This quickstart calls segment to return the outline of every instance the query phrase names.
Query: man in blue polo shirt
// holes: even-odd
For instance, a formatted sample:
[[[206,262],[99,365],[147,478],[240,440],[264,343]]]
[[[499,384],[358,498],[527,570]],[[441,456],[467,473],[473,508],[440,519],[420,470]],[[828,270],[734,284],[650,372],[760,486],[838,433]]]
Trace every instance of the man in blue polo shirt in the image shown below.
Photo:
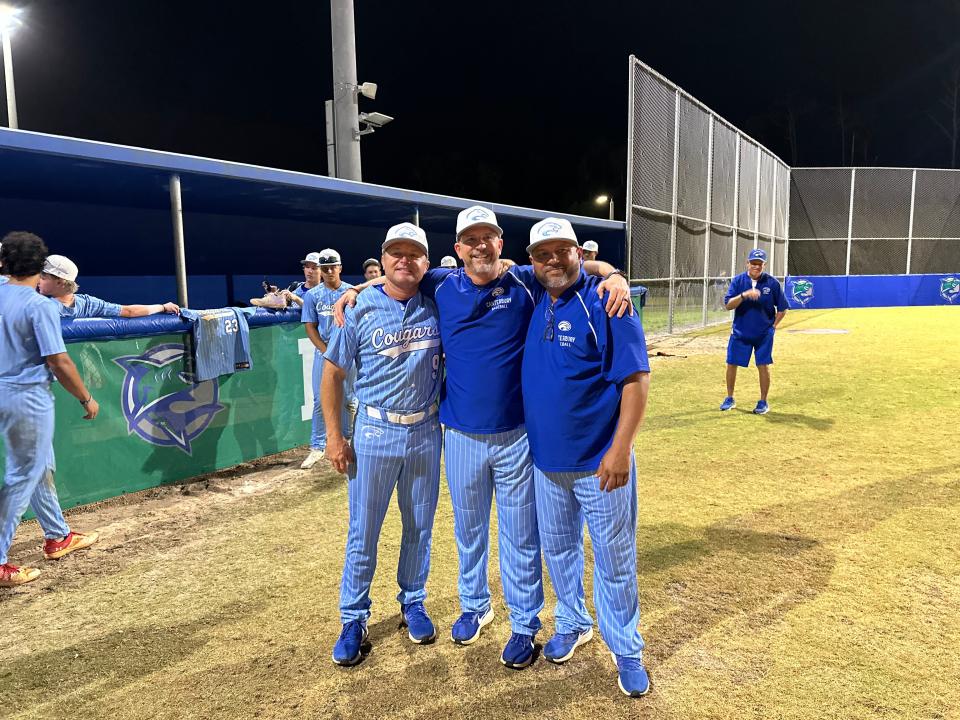
[[[769,366],[773,363],[772,353],[775,331],[785,315],[788,305],[779,281],[764,271],[767,256],[764,250],[756,248],[749,252],[746,271],[734,277],[724,298],[725,309],[735,311],[731,335],[728,342],[726,376],[727,395],[720,407],[721,412],[735,408],[734,392],[738,367],[747,367],[753,354],[759,375],[760,398],[753,412],[762,415],[770,411],[767,400],[770,384]]]
[[[446,378],[441,392],[440,419],[444,426],[445,467],[454,513],[454,526],[459,558],[458,591],[462,613],[451,629],[451,640],[460,646],[474,643],[493,618],[488,572],[491,501],[496,500],[499,532],[499,557],[504,599],[510,611],[511,635],[499,658],[503,665],[517,670],[528,666],[535,658],[534,638],[541,626],[538,616],[543,606],[542,578],[531,460],[524,422],[520,377],[523,347],[534,301],[529,287],[537,285],[531,267],[512,267],[508,273],[501,273],[502,230],[492,209],[474,205],[458,214],[454,249],[464,266],[454,271],[438,269],[428,271],[419,285],[422,293],[436,301],[446,362]],[[610,292],[607,300],[610,311],[623,313],[630,306],[627,280],[616,275],[608,281]],[[589,266],[589,271],[611,275],[616,269],[605,262]],[[478,382],[477,369],[483,367],[483,380]]]
[[[425,645],[436,638],[435,626],[424,608],[434,516],[438,500],[441,433],[436,411],[443,369],[438,315],[435,303],[418,292],[419,283],[428,266],[426,236],[421,229],[407,222],[390,228],[382,245],[386,283],[361,295],[355,307],[347,312],[345,325],[334,329],[326,351],[321,391],[327,438],[326,454],[335,470],[348,473],[349,525],[340,598],[342,632],[333,649],[333,662],[346,666],[361,662],[371,604],[369,594],[377,562],[377,540],[395,487],[403,528],[397,575],[402,621],[412,642]],[[360,403],[352,446],[348,446],[342,421],[345,379],[352,365],[358,370],[355,391]]]
[[[528,250],[539,285],[533,293],[537,302],[527,333],[522,366],[523,401],[534,471],[538,525],[544,556],[557,597],[556,632],[543,650],[547,659],[560,664],[570,659],[577,647],[591,639],[593,622],[584,602],[583,577],[584,566],[583,523],[586,519],[594,550],[594,597],[600,631],[616,662],[620,690],[633,698],[649,692],[649,680],[642,662],[643,640],[638,630],[639,614],[636,556],[637,494],[633,441],[644,415],[649,385],[649,367],[643,330],[636,316],[608,317],[596,293],[597,279],[582,273],[577,238],[568,221],[549,217],[531,228]]]

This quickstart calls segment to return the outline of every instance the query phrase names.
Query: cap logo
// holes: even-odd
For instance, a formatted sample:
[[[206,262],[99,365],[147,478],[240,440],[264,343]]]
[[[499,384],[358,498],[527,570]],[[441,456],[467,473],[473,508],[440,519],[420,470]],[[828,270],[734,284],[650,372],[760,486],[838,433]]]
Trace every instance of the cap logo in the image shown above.
[[[561,224],[551,222],[546,224],[542,226],[539,232],[540,237],[549,237],[561,231]]]
[[[416,238],[418,234],[414,228],[405,228],[397,232],[397,237],[410,238]]]
[[[467,216],[469,220],[474,221],[478,221],[487,219],[490,215],[484,209],[478,208],[471,213]]]

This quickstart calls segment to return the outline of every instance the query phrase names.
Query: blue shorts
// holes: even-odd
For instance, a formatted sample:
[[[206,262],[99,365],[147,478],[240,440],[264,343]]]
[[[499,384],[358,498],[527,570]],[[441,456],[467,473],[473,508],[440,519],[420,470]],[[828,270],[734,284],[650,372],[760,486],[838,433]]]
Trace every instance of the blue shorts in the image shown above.
[[[731,335],[728,343],[727,354],[727,364],[743,367],[749,367],[751,355],[754,355],[755,364],[759,366],[773,364],[772,350],[775,332],[772,327],[765,336],[755,339],[738,338]]]

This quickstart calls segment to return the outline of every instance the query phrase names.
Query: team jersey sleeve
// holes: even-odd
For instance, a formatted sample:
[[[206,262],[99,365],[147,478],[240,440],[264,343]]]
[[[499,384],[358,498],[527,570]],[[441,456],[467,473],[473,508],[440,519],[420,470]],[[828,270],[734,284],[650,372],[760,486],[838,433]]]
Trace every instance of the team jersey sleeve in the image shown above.
[[[317,295],[312,288],[303,297],[303,304],[301,312],[301,323],[319,323],[316,306],[317,304]]]
[[[94,296],[87,295],[82,317],[119,317],[121,314],[121,305],[108,302]]]
[[[344,370],[348,370],[355,363],[358,346],[357,336],[358,313],[356,307],[351,308],[347,307],[345,314],[345,324],[342,328],[334,326],[326,351],[323,357]]]
[[[513,265],[508,270],[530,293],[536,305],[546,291],[536,278],[532,265]]]
[[[728,303],[732,297],[739,294],[744,291],[741,287],[741,277],[739,276],[734,277],[731,282],[724,297],[724,306]]]
[[[61,319],[56,305],[61,305],[57,300],[38,304],[32,318],[33,329],[36,337],[40,354],[43,357],[65,352],[66,348],[62,338]]]
[[[420,292],[426,297],[432,300],[435,299],[436,290],[445,278],[455,270],[448,268],[431,268],[426,272],[421,280],[419,287]]]
[[[607,316],[600,302],[594,306],[593,314],[595,326],[601,329],[602,338],[598,338],[603,344],[601,349],[602,357],[602,369],[604,380],[614,384],[619,384],[635,373],[650,371],[648,354],[642,325],[636,315],[625,315],[621,318]]]

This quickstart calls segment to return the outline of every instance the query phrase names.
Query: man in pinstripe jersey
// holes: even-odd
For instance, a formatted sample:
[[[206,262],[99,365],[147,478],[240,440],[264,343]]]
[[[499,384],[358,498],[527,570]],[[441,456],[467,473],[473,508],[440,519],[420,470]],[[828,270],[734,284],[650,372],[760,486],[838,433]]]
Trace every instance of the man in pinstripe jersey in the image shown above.
[[[633,441],[644,415],[649,385],[649,366],[643,330],[636,317],[607,317],[593,290],[597,280],[582,273],[576,236],[568,221],[549,217],[532,227],[528,249],[539,284],[533,291],[537,301],[528,329],[522,368],[523,395],[536,489],[537,516],[544,556],[557,597],[556,633],[544,648],[544,655],[556,664],[569,660],[578,646],[591,639],[593,622],[586,608],[583,586],[583,522],[589,527],[594,554],[594,600],[601,632],[617,663],[619,687],[623,693],[636,698],[649,692],[649,680],[642,662],[643,640],[638,630],[639,614],[636,559],[637,496]]]
[[[445,426],[444,443],[446,473],[452,501],[460,568],[458,587],[462,613],[451,629],[451,640],[460,645],[473,644],[493,617],[488,579],[489,529],[492,499],[496,498],[499,533],[500,568],[505,601],[510,610],[511,635],[499,658],[505,666],[518,669],[528,666],[534,659],[534,638],[541,625],[538,616],[544,604],[531,462],[524,421],[520,382],[521,355],[533,303],[528,285],[536,284],[531,267],[512,267],[508,273],[501,274],[502,231],[492,210],[476,205],[458,214],[455,250],[464,266],[456,270],[437,269],[426,272],[419,289],[437,302],[447,373],[441,394],[440,419]],[[628,306],[628,285],[621,276],[609,281],[620,292],[611,292],[608,307],[622,313]],[[594,273],[611,273],[616,269],[604,262],[587,268]],[[478,368],[483,368],[483,381],[478,381]]]
[[[426,236],[421,229],[407,222],[390,228],[382,246],[386,282],[364,295],[347,314],[345,326],[335,328],[326,350],[321,392],[327,435],[326,455],[335,469],[348,474],[349,526],[340,598],[342,632],[333,649],[333,662],[343,666],[361,662],[371,604],[369,593],[377,562],[377,543],[391,497],[395,488],[403,526],[397,577],[402,619],[412,642],[423,645],[436,639],[435,627],[424,607],[433,525],[439,489],[440,428],[436,412],[442,374],[439,323],[435,303],[419,293],[418,285],[428,266]],[[345,378],[353,363],[357,373],[355,392],[359,405],[352,449],[347,443],[341,419]]]

